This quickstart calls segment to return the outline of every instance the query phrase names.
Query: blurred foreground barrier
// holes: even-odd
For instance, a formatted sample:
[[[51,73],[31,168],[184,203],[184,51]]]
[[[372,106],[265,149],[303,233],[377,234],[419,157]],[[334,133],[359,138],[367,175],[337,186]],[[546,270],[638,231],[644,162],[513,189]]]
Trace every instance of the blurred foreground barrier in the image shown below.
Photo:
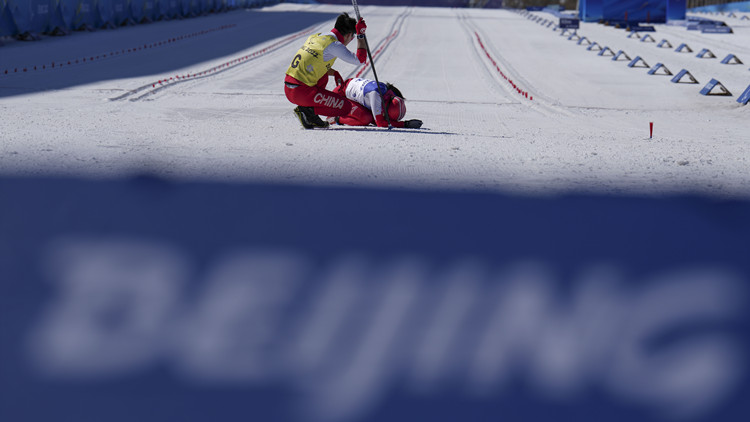
[[[512,197],[477,193],[420,192],[199,183],[174,184],[148,178],[106,182],[4,178],[0,182],[0,417],[4,421],[389,421],[663,421],[722,422],[745,421],[749,418],[750,276],[750,203],[692,198],[655,199],[581,196],[557,198]]]

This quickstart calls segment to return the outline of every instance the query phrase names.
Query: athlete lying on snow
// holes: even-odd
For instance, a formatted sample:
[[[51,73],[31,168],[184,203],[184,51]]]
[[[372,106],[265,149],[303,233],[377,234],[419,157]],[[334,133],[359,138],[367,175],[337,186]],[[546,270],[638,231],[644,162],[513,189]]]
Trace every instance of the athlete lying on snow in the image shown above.
[[[386,127],[390,125],[397,128],[418,128],[422,127],[422,121],[415,119],[402,121],[406,111],[405,100],[400,90],[391,84],[382,82],[378,85],[376,81],[359,78],[347,79],[345,82],[337,71],[334,75],[337,85],[333,92],[340,95],[345,95],[348,100],[352,101],[352,107],[348,115],[331,117],[327,121],[332,124],[336,123],[341,125],[358,126],[367,126],[373,124],[379,127]],[[385,100],[385,107],[382,105]],[[381,100],[381,92],[383,95]]]

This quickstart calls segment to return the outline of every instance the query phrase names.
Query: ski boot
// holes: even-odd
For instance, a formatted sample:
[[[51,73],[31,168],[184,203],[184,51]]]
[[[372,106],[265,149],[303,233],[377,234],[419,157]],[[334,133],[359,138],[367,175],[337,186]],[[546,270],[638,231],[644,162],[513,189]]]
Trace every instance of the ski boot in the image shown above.
[[[294,109],[294,111],[303,127],[306,129],[322,128],[326,128],[329,126],[328,122],[323,121],[319,116],[315,114],[312,107],[305,107],[299,106]]]

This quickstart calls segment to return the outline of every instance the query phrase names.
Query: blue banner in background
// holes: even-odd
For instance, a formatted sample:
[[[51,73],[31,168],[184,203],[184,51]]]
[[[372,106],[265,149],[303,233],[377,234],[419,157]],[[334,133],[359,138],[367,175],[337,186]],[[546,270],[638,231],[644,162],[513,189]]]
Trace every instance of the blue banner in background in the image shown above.
[[[0,178],[0,419],[4,421],[308,421],[312,422],[489,421],[740,422],[750,418],[750,289],[750,202],[695,198],[648,198],[589,196],[534,198],[477,193],[429,192],[203,183],[173,183],[145,177],[123,182]]]
[[[686,20],[687,0],[667,0],[667,21],[682,20]]]
[[[603,0],[583,0],[579,2],[579,3],[581,19],[587,22],[597,22],[603,18]]]
[[[608,21],[617,22],[640,23],[662,23],[666,22],[666,7],[667,0],[603,0],[603,19]]]

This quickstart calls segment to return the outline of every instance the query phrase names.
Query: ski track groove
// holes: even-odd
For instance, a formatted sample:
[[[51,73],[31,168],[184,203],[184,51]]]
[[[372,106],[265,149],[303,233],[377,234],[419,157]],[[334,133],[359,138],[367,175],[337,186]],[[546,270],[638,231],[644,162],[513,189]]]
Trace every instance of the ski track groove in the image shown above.
[[[263,53],[245,60],[233,59],[224,63],[233,63],[220,65],[192,73],[195,75],[199,75],[176,80],[172,79],[163,79],[145,84],[109,100],[114,101],[128,100],[134,102],[143,100],[174,86],[187,82],[209,79],[264,57],[269,54],[276,52],[289,44],[320,30],[329,23],[324,23],[306,29],[292,35],[272,45]],[[374,58],[386,52],[391,44],[399,35],[406,19],[415,8],[410,7],[397,17],[391,27],[389,36],[381,40],[375,47],[375,51],[371,52]],[[348,78],[358,72],[357,77],[364,77],[371,72],[372,68],[367,61],[360,69],[353,70],[347,77]],[[256,53],[250,53],[241,57],[249,56]]]
[[[395,18],[388,32],[389,36],[380,40],[374,48],[370,48],[373,59],[387,52],[392,42],[398,38],[402,31],[401,30],[405,22],[407,17],[411,15],[414,9],[413,7],[409,7]],[[351,78],[364,78],[373,71],[368,60],[360,67],[354,69],[343,79],[345,80]]]
[[[328,24],[324,23],[310,27],[289,36],[269,46],[227,61],[222,64],[205,69],[200,71],[192,72],[193,76],[175,80],[171,79],[162,79],[145,84],[114,98],[109,98],[110,101],[117,101],[128,100],[132,102],[140,101],[167,89],[181,84],[187,82],[209,79],[231,70],[238,68],[246,64],[252,63],[259,59],[263,58],[269,54],[272,54],[303,37],[306,37]],[[137,94],[142,94],[136,97],[132,97]]]
[[[470,41],[478,61],[483,65],[486,71],[490,74],[490,78],[508,99],[538,112],[548,117],[552,117],[561,115],[572,116],[573,112],[566,108],[554,104],[554,100],[541,94],[535,85],[521,75],[497,49],[491,39],[473,20],[466,12],[459,12],[458,17]],[[515,81],[514,83],[532,96],[534,100],[530,100],[523,96],[519,99],[520,94],[510,85],[511,81]],[[502,78],[495,66],[508,76],[508,81]],[[479,46],[480,41],[484,47]],[[494,60],[495,64],[489,61]]]

